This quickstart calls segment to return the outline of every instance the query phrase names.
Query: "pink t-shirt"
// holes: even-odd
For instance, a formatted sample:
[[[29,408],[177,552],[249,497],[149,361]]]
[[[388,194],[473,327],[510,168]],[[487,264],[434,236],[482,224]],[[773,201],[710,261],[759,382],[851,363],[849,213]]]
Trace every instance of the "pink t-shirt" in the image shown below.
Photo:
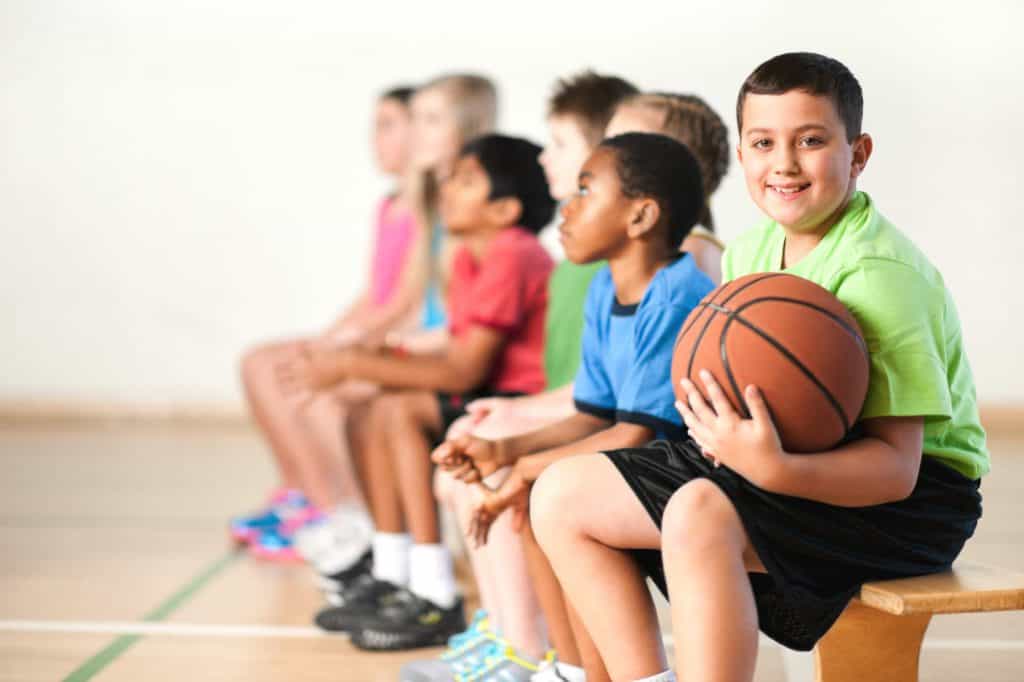
[[[479,262],[467,248],[461,247],[454,256],[448,290],[449,327],[453,337],[458,338],[476,324],[498,330],[507,336],[484,387],[492,391],[534,393],[546,387],[543,358],[548,279],[553,268],[553,260],[534,235],[522,228],[510,228],[501,232],[489,246],[486,254]]]
[[[406,209],[393,207],[394,199],[386,196],[380,203],[377,216],[376,237],[371,270],[371,300],[376,307],[386,304],[396,291],[414,232],[414,220],[411,212]]]

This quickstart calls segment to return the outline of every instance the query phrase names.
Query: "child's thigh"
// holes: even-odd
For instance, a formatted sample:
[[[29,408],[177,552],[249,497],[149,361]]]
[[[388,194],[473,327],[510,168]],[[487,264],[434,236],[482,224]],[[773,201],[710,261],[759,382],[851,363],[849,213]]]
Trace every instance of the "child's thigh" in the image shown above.
[[[473,428],[473,434],[482,438],[496,439],[515,436],[542,428],[561,420],[551,418],[521,415],[513,413],[509,414],[499,414],[487,416]]]
[[[280,360],[296,354],[310,340],[306,338],[295,338],[287,340],[262,344],[253,347],[246,351],[242,359],[242,371],[244,375],[248,375],[269,369]]]
[[[626,549],[654,549],[660,547],[660,531],[633,491],[605,454],[595,454],[572,457],[558,461],[547,468],[535,483],[531,496],[531,522],[539,534],[549,536],[564,531],[585,535],[611,547]]]
[[[374,398],[373,407],[380,421],[376,422],[383,426],[392,425],[397,428],[415,428],[422,429],[432,437],[437,438],[442,425],[441,408],[437,394],[427,391],[386,391]]]

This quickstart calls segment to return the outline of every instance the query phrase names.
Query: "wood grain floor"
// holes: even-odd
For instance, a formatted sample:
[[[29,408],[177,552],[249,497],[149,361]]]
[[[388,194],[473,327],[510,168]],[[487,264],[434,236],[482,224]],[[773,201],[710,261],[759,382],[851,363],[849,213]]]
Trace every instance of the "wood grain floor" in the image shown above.
[[[70,679],[81,682],[236,680],[240,681],[305,680],[331,682],[395,680],[403,662],[438,653],[431,650],[399,654],[364,654],[353,649],[344,638],[323,636],[310,627],[310,617],[322,604],[306,567],[261,564],[244,556],[233,556],[224,531],[226,518],[252,506],[274,482],[264,447],[250,429],[230,426],[38,424],[0,427],[0,682],[32,682]],[[1024,681],[1024,613],[936,617],[929,632],[922,664],[922,679],[937,682],[967,680]],[[992,440],[995,470],[983,485],[986,516],[964,556],[1024,572],[1024,436]],[[808,660],[765,644],[761,649],[757,682],[805,682]]]

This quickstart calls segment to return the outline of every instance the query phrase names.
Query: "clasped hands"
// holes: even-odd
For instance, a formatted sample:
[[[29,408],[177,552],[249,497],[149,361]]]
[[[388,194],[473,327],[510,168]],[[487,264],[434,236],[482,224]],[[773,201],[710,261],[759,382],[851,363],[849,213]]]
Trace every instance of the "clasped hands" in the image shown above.
[[[477,548],[485,544],[491,527],[501,514],[507,510],[512,514],[511,521],[513,530],[520,531],[525,523],[531,482],[527,480],[513,458],[502,445],[502,441],[488,440],[464,433],[445,441],[430,454],[432,460],[456,479],[475,487],[478,495],[466,533]],[[506,466],[512,470],[497,488],[490,488],[483,480]]]

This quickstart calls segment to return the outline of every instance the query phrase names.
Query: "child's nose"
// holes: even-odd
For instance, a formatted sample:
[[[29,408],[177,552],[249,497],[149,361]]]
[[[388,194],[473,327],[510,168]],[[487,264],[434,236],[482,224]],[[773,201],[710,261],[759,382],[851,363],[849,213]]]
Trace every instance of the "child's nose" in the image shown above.
[[[563,219],[568,219],[571,212],[571,207],[575,200],[571,199],[564,202],[560,209],[560,213]]]
[[[774,171],[780,174],[791,174],[799,171],[799,167],[796,151],[787,145],[783,145],[778,147],[774,155],[773,161]]]

